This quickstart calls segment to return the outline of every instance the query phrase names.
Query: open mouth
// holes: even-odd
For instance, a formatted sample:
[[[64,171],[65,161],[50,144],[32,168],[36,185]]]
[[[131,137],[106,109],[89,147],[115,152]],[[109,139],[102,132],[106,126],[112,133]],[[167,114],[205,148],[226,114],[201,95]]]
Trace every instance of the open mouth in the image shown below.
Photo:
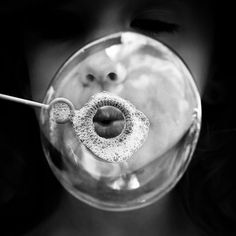
[[[124,116],[122,112],[119,109],[112,106],[103,106],[98,109],[94,117],[93,116],[93,120],[95,131],[100,137],[107,138],[112,138],[117,136],[121,133],[124,128],[125,125]]]

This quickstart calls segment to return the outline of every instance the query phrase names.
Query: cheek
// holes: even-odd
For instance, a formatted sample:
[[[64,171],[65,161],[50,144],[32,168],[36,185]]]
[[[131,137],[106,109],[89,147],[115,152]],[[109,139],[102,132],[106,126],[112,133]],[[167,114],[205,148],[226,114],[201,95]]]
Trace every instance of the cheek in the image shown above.
[[[190,70],[193,76],[195,82],[201,95],[202,95],[206,84],[209,71],[211,57],[212,51],[212,31],[207,31],[198,27],[194,27],[190,25],[191,26],[186,26],[185,30],[176,34],[173,36],[163,36],[159,39],[164,42],[176,51],[178,55],[182,58],[185,63]]]
[[[46,45],[41,45],[32,49],[28,51],[27,56],[27,61],[29,70],[30,84],[33,99],[36,101],[42,101],[44,97],[49,84],[56,72],[65,61],[73,52],[74,48],[64,43],[59,44]]]
[[[179,47],[179,53],[189,68],[193,76],[200,93],[202,95],[204,89],[206,84],[207,76],[208,78],[208,73],[210,58],[210,53],[209,48],[205,45],[201,44],[201,42],[191,40],[193,41],[187,42],[186,42],[184,46]]]

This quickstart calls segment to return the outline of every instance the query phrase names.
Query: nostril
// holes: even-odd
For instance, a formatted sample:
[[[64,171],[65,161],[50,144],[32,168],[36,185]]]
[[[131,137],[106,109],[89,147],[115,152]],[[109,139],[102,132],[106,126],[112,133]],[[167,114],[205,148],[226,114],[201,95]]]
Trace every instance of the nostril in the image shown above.
[[[111,72],[107,74],[107,78],[111,80],[112,81],[116,81],[118,78],[117,74],[113,72]]]
[[[87,74],[86,77],[87,80],[91,82],[93,82],[95,80],[95,76],[92,74]]]

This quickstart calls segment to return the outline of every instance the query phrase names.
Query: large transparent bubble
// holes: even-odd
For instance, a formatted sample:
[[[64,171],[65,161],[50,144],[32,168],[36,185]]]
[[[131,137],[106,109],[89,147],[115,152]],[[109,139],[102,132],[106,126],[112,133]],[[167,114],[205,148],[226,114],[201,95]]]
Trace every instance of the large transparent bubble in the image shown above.
[[[108,36],[94,42],[79,50],[69,58],[56,74],[51,83],[45,96],[44,103],[49,104],[49,108],[42,108],[40,115],[40,121],[44,152],[51,168],[58,179],[67,190],[77,198],[86,203],[97,208],[115,211],[121,211],[135,209],[148,205],[159,199],[174,187],[187,168],[196,145],[200,130],[201,116],[201,109],[200,98],[192,76],[185,64],[173,51],[160,42],[140,34],[128,32],[124,32]]]

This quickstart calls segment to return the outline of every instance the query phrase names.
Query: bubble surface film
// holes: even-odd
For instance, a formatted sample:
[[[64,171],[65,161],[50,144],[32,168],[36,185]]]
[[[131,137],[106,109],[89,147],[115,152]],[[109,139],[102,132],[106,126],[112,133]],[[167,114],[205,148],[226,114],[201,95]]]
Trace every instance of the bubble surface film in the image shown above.
[[[51,169],[63,186],[78,199],[94,207],[106,210],[117,211],[136,209],[150,204],[159,199],[174,187],[185,171],[190,161],[199,136],[201,121],[201,106],[199,94],[191,74],[181,59],[170,49],[160,42],[140,34],[128,32],[124,32],[105,37],[85,46],[70,57],[56,74],[49,87],[43,102],[49,104],[50,109],[42,109],[40,116],[41,137],[45,154]]]

